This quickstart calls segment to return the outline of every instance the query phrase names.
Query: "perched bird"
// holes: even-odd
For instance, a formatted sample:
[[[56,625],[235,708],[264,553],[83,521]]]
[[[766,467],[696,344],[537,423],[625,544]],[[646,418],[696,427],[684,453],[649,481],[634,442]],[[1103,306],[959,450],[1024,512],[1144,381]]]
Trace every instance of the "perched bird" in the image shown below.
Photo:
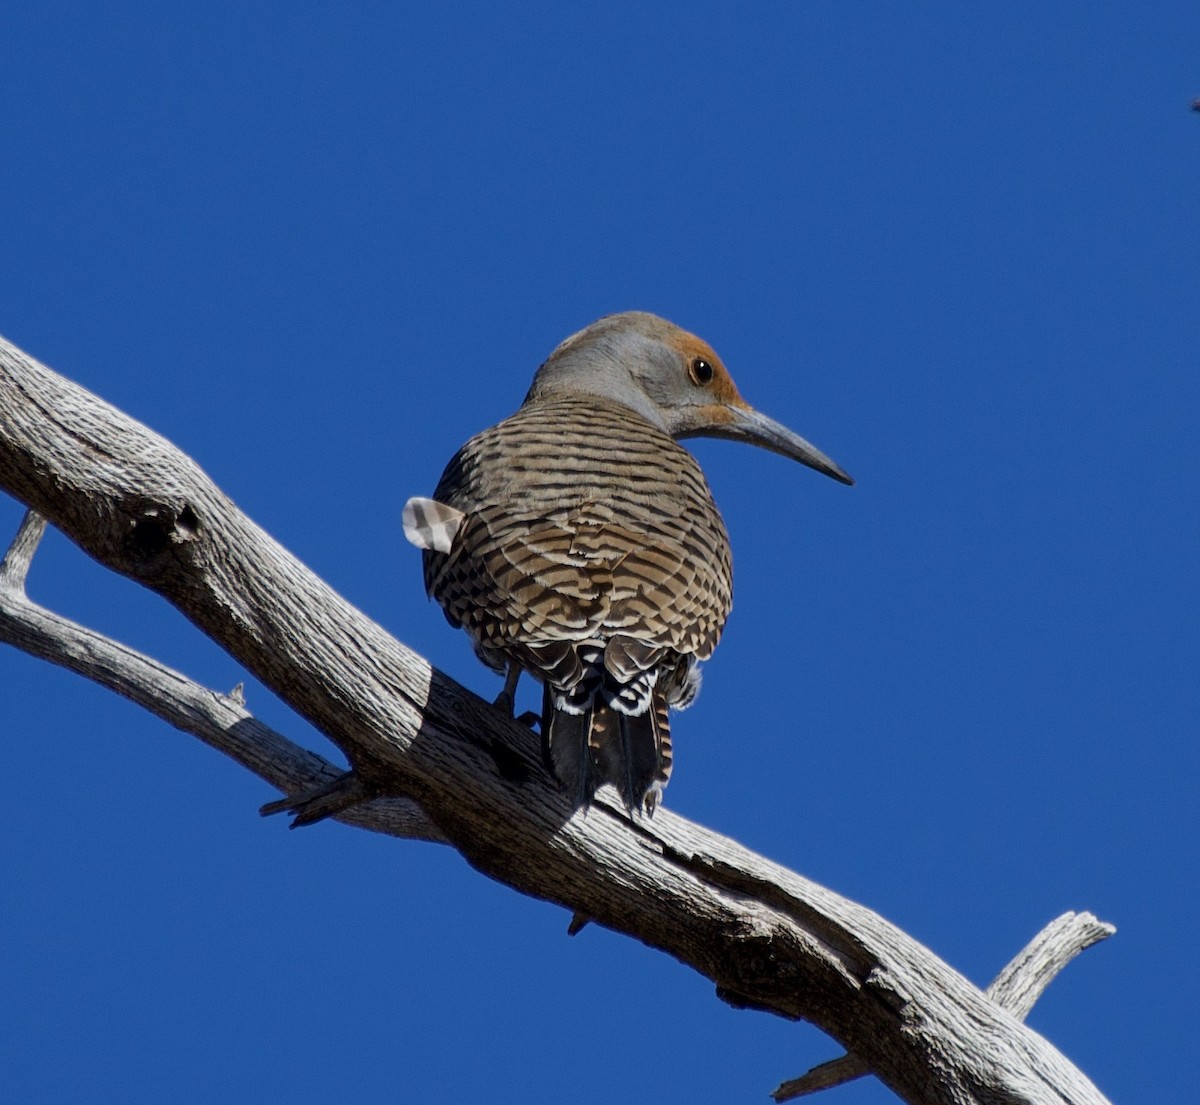
[[[613,783],[627,808],[652,813],[672,770],[669,710],[689,706],[700,688],[699,663],[712,655],[732,606],[732,573],[729,537],[698,463],[676,440],[701,435],[745,441],[793,458],[848,485],[852,478],[815,447],[747,404],[709,344],[652,313],[628,312],[605,317],[563,341],[537,372],[522,407],[509,418],[471,438],[450,461],[431,499],[410,498],[402,515],[406,537],[423,551],[425,585],[452,625],[467,630],[479,659],[507,677],[497,704],[511,712],[519,675],[526,671],[544,684],[541,728],[547,762],[578,806],[588,804],[600,784]]]

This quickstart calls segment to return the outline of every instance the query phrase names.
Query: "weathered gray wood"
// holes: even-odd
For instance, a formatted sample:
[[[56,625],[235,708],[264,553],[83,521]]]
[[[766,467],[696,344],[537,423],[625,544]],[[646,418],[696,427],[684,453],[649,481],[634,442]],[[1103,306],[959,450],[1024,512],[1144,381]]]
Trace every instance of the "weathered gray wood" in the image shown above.
[[[1092,913],[1068,912],[1049,923],[1017,954],[990,985],[986,995],[1023,1021],[1051,981],[1081,952],[1115,933],[1115,926],[1098,920]]]
[[[534,736],[438,672],[340,597],[239,511],[193,462],[148,429],[6,344],[0,344],[0,486],[49,519],[97,560],[162,595],[338,745],[353,764],[364,789],[407,796],[422,808],[440,833],[479,870],[528,894],[545,898],[668,952],[712,979],[725,1001],[811,1021],[829,1033],[911,1103],[1100,1103],[1105,1099],[1053,1047],[916,942],[871,912],[667,810],[637,823],[604,802],[575,814],[541,766]]]
[[[1068,912],[1048,924],[1034,938],[1000,973],[986,991],[988,997],[1022,1021],[1051,980],[1080,952],[1115,933],[1115,928],[1089,913]],[[798,1078],[785,1081],[771,1093],[776,1102],[786,1102],[846,1083],[871,1073],[868,1065],[856,1055],[848,1054],[814,1067]]]

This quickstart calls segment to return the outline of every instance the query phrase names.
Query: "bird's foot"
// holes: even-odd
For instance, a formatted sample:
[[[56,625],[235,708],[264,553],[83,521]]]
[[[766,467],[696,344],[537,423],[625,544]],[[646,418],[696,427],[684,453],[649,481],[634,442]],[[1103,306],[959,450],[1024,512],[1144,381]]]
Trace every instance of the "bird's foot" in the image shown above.
[[[507,668],[505,682],[503,688],[493,703],[494,707],[502,711],[510,718],[515,718],[515,695],[521,672],[520,666],[515,663],[510,663]],[[515,720],[532,728],[534,721],[538,720],[538,715],[527,711]]]
[[[520,716],[515,715],[514,695],[506,688],[497,697],[493,703],[494,708],[502,711],[507,717],[512,718],[532,730],[540,721],[540,715],[533,711],[525,711]]]

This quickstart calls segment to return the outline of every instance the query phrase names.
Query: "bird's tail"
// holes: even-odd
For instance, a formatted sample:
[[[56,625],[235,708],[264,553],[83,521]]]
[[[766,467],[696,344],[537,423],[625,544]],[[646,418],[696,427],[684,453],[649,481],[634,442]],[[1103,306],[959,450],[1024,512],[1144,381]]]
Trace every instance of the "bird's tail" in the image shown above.
[[[588,806],[599,786],[609,782],[615,786],[627,809],[653,813],[671,773],[672,753],[667,700],[657,687],[635,705],[628,702],[627,697],[606,692],[604,687],[593,687],[583,701],[577,695],[565,696],[547,686],[544,695],[542,728],[547,763],[578,806]]]

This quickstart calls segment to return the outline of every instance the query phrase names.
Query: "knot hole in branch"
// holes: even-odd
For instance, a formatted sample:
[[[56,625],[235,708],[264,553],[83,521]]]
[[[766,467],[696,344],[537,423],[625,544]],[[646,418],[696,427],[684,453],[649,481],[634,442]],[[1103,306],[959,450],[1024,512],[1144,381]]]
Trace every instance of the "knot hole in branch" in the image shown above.
[[[158,563],[164,555],[197,538],[200,530],[199,518],[190,505],[185,503],[179,511],[170,505],[159,503],[146,503],[134,508],[135,516],[125,542],[127,554],[146,572],[161,567]]]

